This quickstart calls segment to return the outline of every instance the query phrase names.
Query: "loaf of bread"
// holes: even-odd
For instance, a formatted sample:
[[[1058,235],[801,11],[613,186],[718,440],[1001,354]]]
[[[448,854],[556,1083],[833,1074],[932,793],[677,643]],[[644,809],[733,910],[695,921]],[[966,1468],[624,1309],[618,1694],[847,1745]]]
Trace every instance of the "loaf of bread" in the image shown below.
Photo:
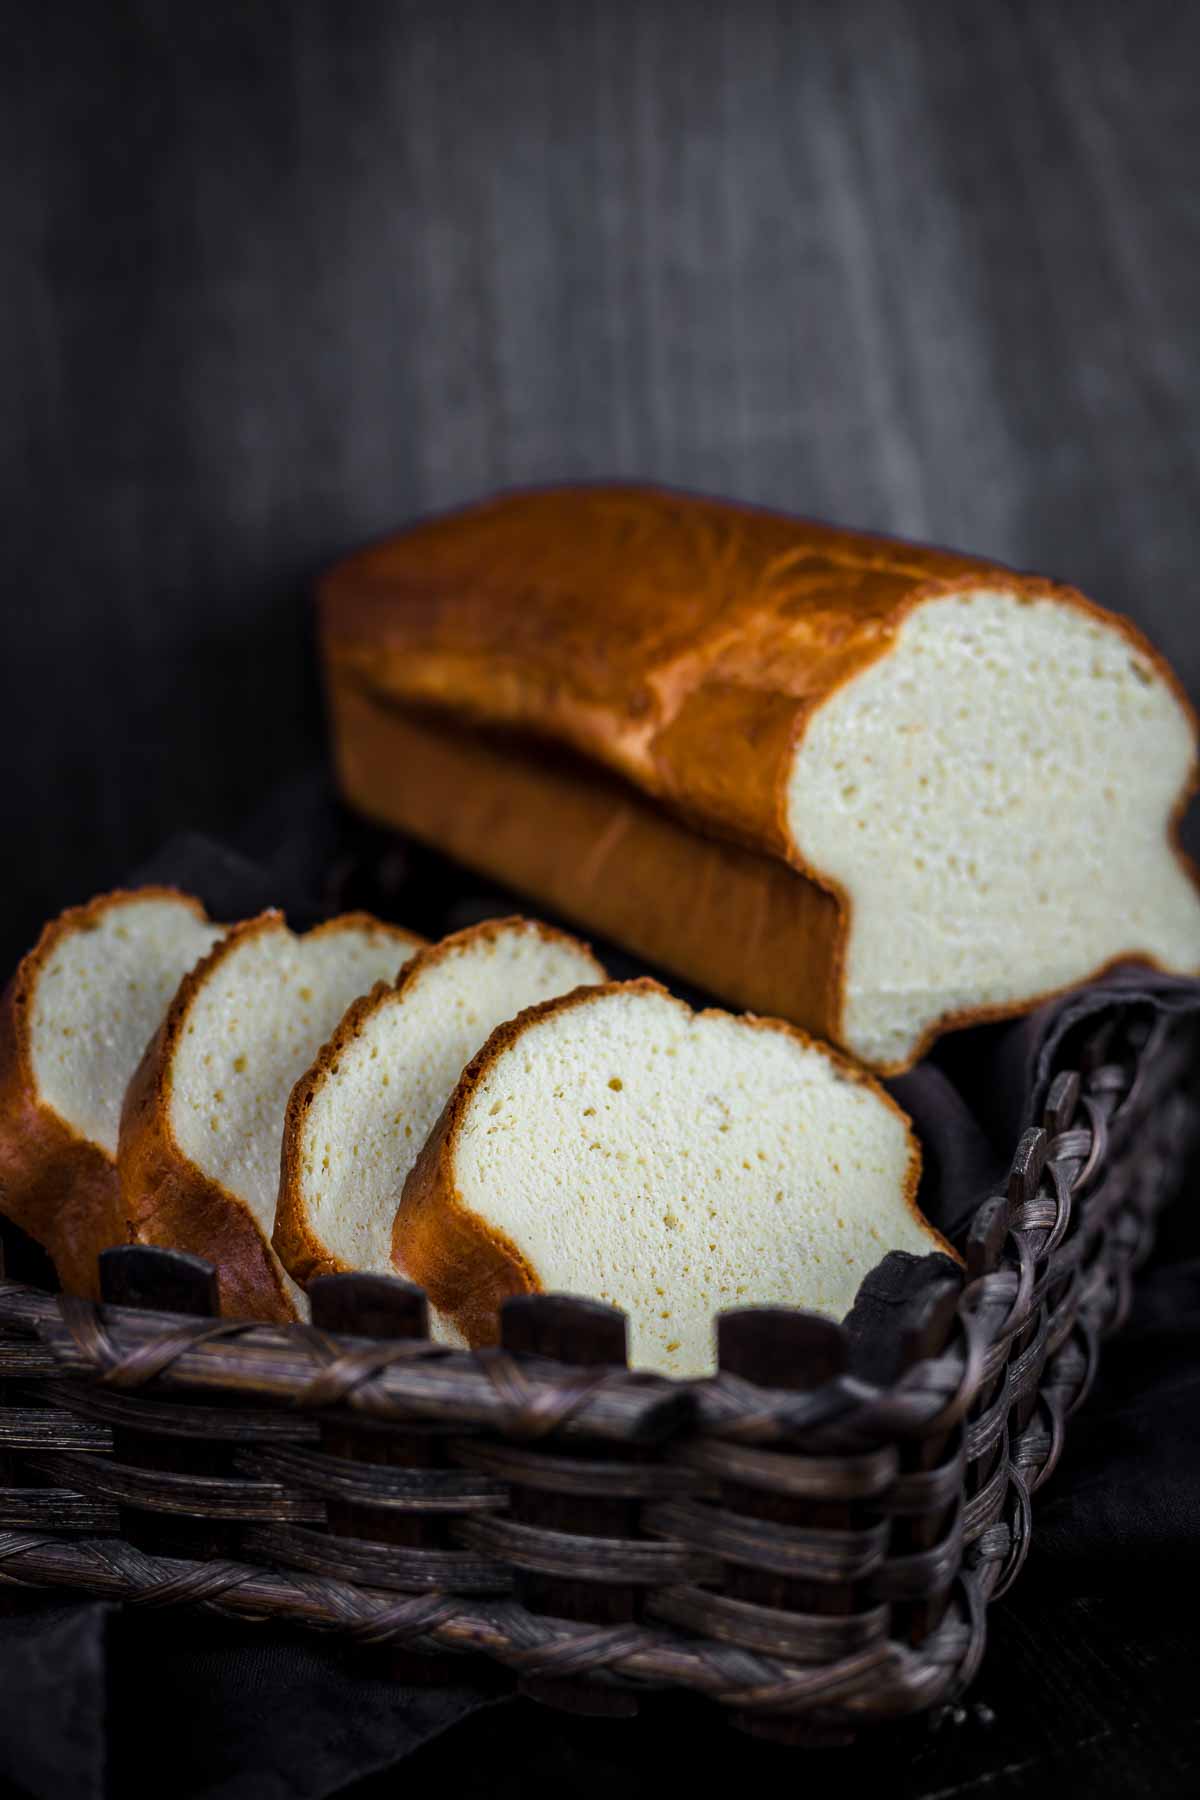
[[[167,887],[108,893],[69,910],[47,925],[0,998],[0,1211],[48,1251],[64,1290],[98,1298],[98,1252],[127,1238],[116,1164],[120,1114],[126,1086],[182,978],[215,944],[222,932],[195,899]]]
[[[588,988],[532,1007],[497,1029],[467,1067],[405,1182],[393,1227],[393,1258],[474,1348],[496,1341],[499,1305],[511,1295],[545,1290],[590,1296],[619,1305],[629,1317],[631,1365],[679,1376],[701,1376],[715,1367],[714,1318],[728,1307],[774,1304],[811,1308],[839,1318],[851,1307],[862,1276],[891,1248],[919,1252],[949,1248],[915,1208],[920,1155],[907,1118],[881,1088],[846,1060],[781,1022],[691,1009],[650,979]]]
[[[495,1028],[534,1003],[607,978],[585,945],[534,921],[512,918],[478,924],[418,953],[406,965],[396,986],[381,985],[352,1005],[311,1068],[292,1089],[284,1129],[273,1245],[286,1270],[301,1287],[320,1274],[356,1270],[392,1274],[392,1226],[399,1194],[416,1157],[466,1066]]]
[[[1170,671],[1130,622],[1102,611],[1073,589],[960,555],[824,527],[754,508],[649,487],[597,486],[516,493],[430,520],[341,564],[321,585],[321,630],[341,781],[348,799],[376,818],[422,837],[728,1001],[786,1016],[884,1072],[907,1068],[942,1029],[1015,1013],[1122,960],[1200,971],[1200,900],[1195,872],[1176,846],[1176,824],[1196,775],[1195,718]]]
[[[218,1271],[222,1312],[282,1323],[306,1315],[303,1292],[286,1274],[270,1245],[278,1187],[282,1132],[289,1094],[352,1002],[382,979],[392,980],[424,940],[363,914],[345,914],[299,937],[289,930],[281,913],[272,910],[234,927],[181,983],[128,1086],[120,1124],[118,1162],[123,1204],[134,1241],[188,1251],[209,1260]]]

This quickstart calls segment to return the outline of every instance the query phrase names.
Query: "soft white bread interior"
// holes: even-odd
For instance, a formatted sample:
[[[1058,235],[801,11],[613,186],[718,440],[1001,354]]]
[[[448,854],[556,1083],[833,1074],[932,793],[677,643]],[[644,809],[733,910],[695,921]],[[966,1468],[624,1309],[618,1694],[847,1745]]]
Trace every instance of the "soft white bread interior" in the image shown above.
[[[509,1294],[561,1290],[615,1303],[630,1317],[630,1364],[679,1376],[703,1376],[715,1367],[714,1315],[730,1307],[773,1304],[810,1308],[840,1319],[851,1307],[861,1278],[888,1251],[948,1248],[914,1207],[920,1157],[907,1117],[877,1085],[842,1058],[783,1023],[710,1011],[696,1013],[651,981],[588,989],[532,1008],[494,1032],[465,1072],[405,1184],[393,1229],[393,1255],[473,1346],[495,1340],[498,1306]]]
[[[116,1156],[122,1103],[129,1080],[181,981],[221,938],[224,928],[209,921],[198,904],[183,894],[133,892],[109,896],[61,933],[39,970],[30,1003],[30,1045],[33,1070],[40,1096],[80,1136],[98,1144],[112,1159]]]
[[[303,1286],[318,1274],[355,1270],[394,1274],[391,1250],[393,1218],[407,1174],[467,1064],[496,1027],[534,1003],[606,979],[605,971],[584,943],[539,923],[519,917],[485,922],[455,934],[414,956],[395,987],[381,986],[353,1004],[333,1036],[291,1094],[284,1133],[273,1244],[289,1273]]]
[[[891,650],[831,693],[813,713],[797,746],[787,793],[788,824],[796,856],[848,902],[839,1041],[872,1067],[897,1068],[911,1062],[936,1026],[1006,1013],[1084,979],[1128,954],[1179,971],[1200,971],[1200,897],[1193,872],[1175,847],[1172,822],[1194,775],[1195,726],[1174,684],[1115,620],[1079,604],[984,589],[923,599],[897,625]]]
[[[172,889],[155,887],[103,895],[54,919],[17,971],[0,1007],[0,1207],[51,1253],[64,1287],[91,1294],[96,1291],[96,1254],[125,1237],[115,1162],[121,1109],[126,1087],[182,978],[219,940],[224,928],[209,921],[198,901]]]
[[[126,1097],[119,1156],[123,1193],[135,1237],[208,1255],[218,1266],[223,1310],[255,1316],[287,1318],[304,1315],[302,1291],[285,1275],[269,1245],[278,1187],[281,1139],[289,1092],[353,1000],[383,978],[391,979],[423,943],[414,935],[361,914],[342,916],[302,936],[291,933],[280,913],[269,913],[235,927],[182,986]]]

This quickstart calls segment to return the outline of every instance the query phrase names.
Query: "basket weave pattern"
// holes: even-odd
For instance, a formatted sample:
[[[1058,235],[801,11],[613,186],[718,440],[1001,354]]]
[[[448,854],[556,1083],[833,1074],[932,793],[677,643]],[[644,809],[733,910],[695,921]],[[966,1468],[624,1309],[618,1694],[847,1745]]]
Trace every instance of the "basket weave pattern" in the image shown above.
[[[1130,1014],[1094,1033],[1052,1085],[1044,1119],[1020,1140],[1007,1189],[979,1208],[965,1244],[966,1278],[935,1283],[902,1319],[895,1368],[884,1383],[863,1378],[840,1325],[777,1308],[723,1315],[718,1377],[687,1385],[624,1368],[624,1319],[611,1308],[549,1295],[508,1303],[498,1350],[451,1353],[424,1338],[424,1298],[401,1282],[337,1276],[313,1287],[313,1326],[269,1327],[213,1317],[211,1275],[191,1259],[130,1247],[105,1253],[105,1305],[0,1280],[0,1576],[10,1581],[67,1586],[145,1606],[201,1604],[228,1614],[295,1621],[382,1646],[398,1670],[454,1680],[464,1651],[499,1660],[540,1700],[575,1709],[629,1713],[653,1687],[698,1690],[761,1735],[829,1738],[951,1701],[971,1682],[984,1648],[986,1607],[1017,1575],[1029,1546],[1031,1497],[1057,1464],[1066,1420],[1092,1385],[1099,1341],[1128,1311],[1132,1273],[1151,1245],[1155,1215],[1196,1123],[1190,1030]]]

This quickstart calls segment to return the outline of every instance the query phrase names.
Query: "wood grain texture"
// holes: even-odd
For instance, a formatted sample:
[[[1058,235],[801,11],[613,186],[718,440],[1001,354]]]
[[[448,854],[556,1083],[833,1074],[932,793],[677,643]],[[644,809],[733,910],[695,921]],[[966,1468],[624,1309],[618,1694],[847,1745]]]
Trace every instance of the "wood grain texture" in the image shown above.
[[[1200,141],[1193,89],[1200,20],[1194,8],[1054,0],[969,8],[898,0],[697,8],[680,0],[338,5],[329,0],[192,10],[146,0],[117,9],[53,0],[9,13],[0,65],[0,211],[11,256],[0,300],[0,368],[11,426],[0,448],[6,571],[0,696],[7,781],[0,826],[27,876],[4,922],[9,961],[54,909],[110,883],[180,821],[224,830],[321,740],[307,594],[320,566],[411,516],[509,483],[621,475],[653,478],[968,548],[1059,576],[1134,616],[1200,690],[1200,630],[1189,594],[1197,545],[1194,321],[1200,301],[1200,220],[1189,200]]]

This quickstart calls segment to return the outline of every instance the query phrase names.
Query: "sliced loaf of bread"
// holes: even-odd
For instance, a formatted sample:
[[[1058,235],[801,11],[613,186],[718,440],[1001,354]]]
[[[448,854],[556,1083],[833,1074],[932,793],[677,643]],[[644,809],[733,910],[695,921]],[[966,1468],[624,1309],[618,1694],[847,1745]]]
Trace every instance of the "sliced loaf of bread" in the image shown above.
[[[0,998],[0,1210],[49,1252],[64,1290],[98,1296],[97,1254],[127,1237],[116,1166],[119,1120],[126,1086],[184,975],[212,948],[224,929],[210,921],[197,900],[167,887],[112,892],[69,910],[47,925]]]
[[[1176,831],[1197,779],[1197,721],[1180,682],[1137,629],[1068,587],[952,552],[844,530],[703,495],[621,483],[519,490],[424,520],[344,561],[321,586],[322,637],[341,785],[353,804],[736,1006],[790,1019],[884,1073],[907,1069],[944,1030],[1017,1013],[1126,959],[1200,974],[1200,884]]]
[[[307,1315],[302,1292],[285,1273],[270,1246],[286,1107],[290,1091],[354,999],[395,974],[424,941],[362,913],[341,916],[304,935],[294,935],[276,910],[237,925],[182,983],[128,1087],[121,1123],[118,1158],[123,1203],[134,1240],[193,1252],[215,1264],[219,1274],[222,1312],[283,1322]]]
[[[284,1132],[273,1244],[286,1270],[302,1286],[318,1274],[356,1269],[392,1274],[391,1239],[397,1201],[411,1167],[468,1062],[496,1027],[536,1002],[606,980],[606,972],[583,943],[538,922],[511,918],[474,925],[417,954],[405,967],[395,987],[381,986],[353,1004],[314,1064],[292,1090]]]
[[[715,1365],[714,1315],[730,1307],[772,1304],[809,1308],[839,1318],[850,1309],[861,1279],[888,1250],[949,1249],[914,1206],[921,1159],[908,1119],[878,1085],[842,1057],[779,1021],[691,1009],[651,980],[592,987],[533,1007],[495,1031],[469,1065],[407,1178],[393,1226],[393,1258],[474,1347],[496,1341],[499,1304],[512,1294],[561,1290],[615,1303],[630,1317],[630,1364],[688,1378],[710,1373]]]

